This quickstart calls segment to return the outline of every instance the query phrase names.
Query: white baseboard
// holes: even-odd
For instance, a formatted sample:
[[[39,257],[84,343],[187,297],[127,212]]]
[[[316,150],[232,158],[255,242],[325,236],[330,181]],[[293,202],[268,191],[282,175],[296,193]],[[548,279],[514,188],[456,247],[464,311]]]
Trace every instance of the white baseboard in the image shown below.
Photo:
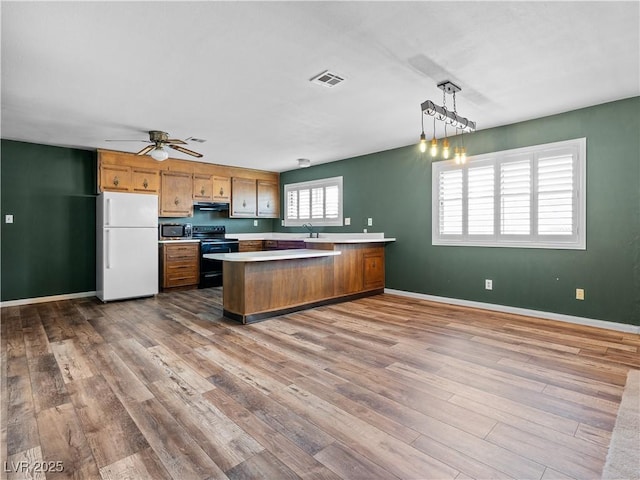
[[[96,296],[95,290],[90,292],[83,292],[68,294],[49,296],[31,298],[14,300],[0,302],[0,307],[20,306],[21,305],[33,304],[72,299]]]
[[[469,307],[522,315],[553,320],[582,325],[589,326],[630,333],[640,334],[640,326],[574,316],[515,307],[452,298],[436,296],[406,291],[385,288],[385,293],[431,301]]]

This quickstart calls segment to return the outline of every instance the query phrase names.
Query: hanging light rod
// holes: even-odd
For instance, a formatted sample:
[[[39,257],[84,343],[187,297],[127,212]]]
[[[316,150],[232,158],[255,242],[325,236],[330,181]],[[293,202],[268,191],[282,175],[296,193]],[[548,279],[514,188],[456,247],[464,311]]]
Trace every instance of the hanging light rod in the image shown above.
[[[460,130],[472,132],[476,130],[476,123],[468,119],[457,114],[455,110],[455,105],[453,111],[449,110],[444,106],[436,105],[432,100],[427,100],[421,104],[423,114],[427,114]],[[437,85],[444,93],[453,94],[455,99],[455,93],[460,92],[461,88],[449,81],[444,81]]]

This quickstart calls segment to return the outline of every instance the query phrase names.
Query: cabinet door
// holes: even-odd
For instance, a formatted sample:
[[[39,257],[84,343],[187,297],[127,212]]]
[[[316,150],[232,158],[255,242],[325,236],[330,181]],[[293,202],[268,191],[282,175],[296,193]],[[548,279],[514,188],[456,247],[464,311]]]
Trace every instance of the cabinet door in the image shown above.
[[[209,202],[213,200],[213,179],[212,175],[202,174],[193,174],[193,199],[196,201],[205,202]]]
[[[148,193],[159,194],[160,178],[159,171],[155,170],[133,167],[132,170],[132,179],[133,191],[140,193]]]
[[[258,217],[275,218],[279,218],[279,188],[278,183],[262,180],[258,180],[257,185]]]
[[[230,217],[256,217],[256,180],[246,178],[234,177],[232,180],[231,207]]]
[[[131,191],[131,167],[127,166],[113,165],[106,165],[102,164],[100,168],[100,183],[101,191]]]
[[[364,286],[365,289],[376,288],[384,288],[384,253],[382,249],[379,251],[371,251],[364,254],[363,270]]]
[[[164,217],[185,217],[192,216],[193,212],[192,195],[192,176],[190,173],[171,171],[161,171],[161,178],[160,209],[159,216]]]
[[[213,176],[213,200],[217,202],[227,203],[230,202],[231,196],[231,182],[230,178],[226,177],[221,177]]]

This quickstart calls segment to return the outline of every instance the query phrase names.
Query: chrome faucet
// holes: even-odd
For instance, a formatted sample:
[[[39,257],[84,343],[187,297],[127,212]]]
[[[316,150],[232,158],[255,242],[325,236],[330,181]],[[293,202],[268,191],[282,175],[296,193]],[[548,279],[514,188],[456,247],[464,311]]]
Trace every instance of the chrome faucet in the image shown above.
[[[309,231],[309,238],[314,238],[314,233],[315,233],[315,237],[315,238],[319,238],[319,234],[313,231],[312,226],[312,224],[308,224],[304,223],[306,224],[301,225]]]

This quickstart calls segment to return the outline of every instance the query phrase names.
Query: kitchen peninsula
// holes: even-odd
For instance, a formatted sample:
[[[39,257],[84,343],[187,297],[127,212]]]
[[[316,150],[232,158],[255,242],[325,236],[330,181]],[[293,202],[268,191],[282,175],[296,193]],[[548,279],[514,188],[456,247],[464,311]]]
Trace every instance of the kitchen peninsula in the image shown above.
[[[204,255],[209,258],[223,261],[223,300],[224,316],[246,324],[267,318],[321,305],[382,293],[384,289],[384,250],[386,243],[396,240],[382,236],[353,237],[328,235],[324,237],[303,239],[309,248],[297,249]]]

